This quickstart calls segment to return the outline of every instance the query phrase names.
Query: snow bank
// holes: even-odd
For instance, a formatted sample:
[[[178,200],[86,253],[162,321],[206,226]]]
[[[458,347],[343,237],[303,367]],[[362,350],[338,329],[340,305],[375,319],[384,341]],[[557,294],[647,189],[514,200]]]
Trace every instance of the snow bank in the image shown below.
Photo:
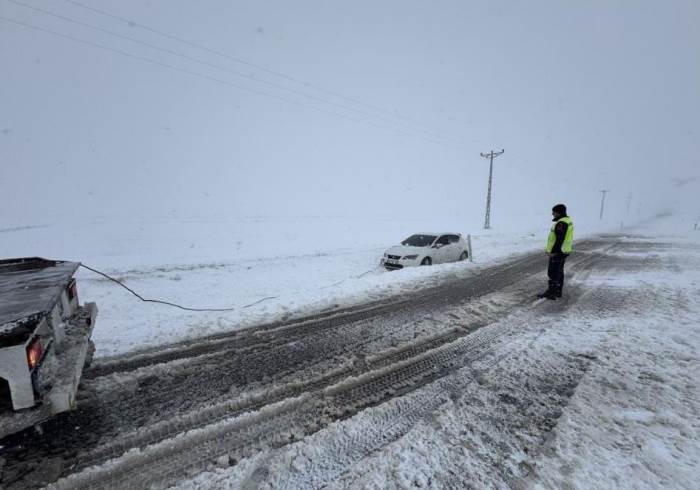
[[[84,270],[78,275],[81,301],[96,301],[100,310],[94,336],[98,356],[106,356],[183,339],[231,330],[296,314],[363,302],[417,287],[458,266],[437,266],[427,270],[409,270],[388,274],[378,267],[383,251],[417,230],[454,230],[449,222],[402,221],[378,219],[374,222],[338,218],[160,219],[129,220],[112,218],[80,223],[61,223],[2,228],[0,256],[36,256],[76,260],[114,275],[147,298],[157,298],[193,307],[216,308],[235,308],[231,313],[205,313],[187,312],[161,305],[141,303],[127,292],[102,278]],[[541,246],[542,233],[501,234],[491,232],[474,236],[474,250],[478,264]]]
[[[541,224],[524,223],[504,231],[494,230],[466,229],[452,218],[430,220],[362,219],[332,217],[268,218],[171,217],[135,219],[112,217],[83,222],[36,223],[1,227],[0,256],[38,256],[79,261],[115,276],[147,298],[161,299],[191,307],[234,308],[231,313],[203,313],[187,312],[160,305],[142,303],[114,284],[86,271],[78,273],[81,301],[96,301],[100,310],[94,336],[97,347],[96,356],[108,356],[169,342],[226,331],[297,315],[373,300],[428,285],[442,275],[465,269],[471,270],[518,253],[539,249],[544,242],[549,225],[547,215],[543,215]],[[452,231],[472,233],[475,263],[440,266],[386,273],[378,266],[383,250],[418,231]],[[577,223],[577,237],[597,232],[598,223]]]

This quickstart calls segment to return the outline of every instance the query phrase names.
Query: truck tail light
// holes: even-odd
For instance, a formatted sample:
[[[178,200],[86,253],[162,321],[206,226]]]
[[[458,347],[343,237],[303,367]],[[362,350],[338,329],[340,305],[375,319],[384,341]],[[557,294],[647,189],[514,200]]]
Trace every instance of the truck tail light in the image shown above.
[[[77,288],[77,283],[75,279],[73,279],[70,283],[68,287],[68,296],[70,301],[77,297],[78,293]]]
[[[43,354],[43,350],[40,339],[36,339],[27,349],[27,359],[30,370],[34,369],[39,363]]]

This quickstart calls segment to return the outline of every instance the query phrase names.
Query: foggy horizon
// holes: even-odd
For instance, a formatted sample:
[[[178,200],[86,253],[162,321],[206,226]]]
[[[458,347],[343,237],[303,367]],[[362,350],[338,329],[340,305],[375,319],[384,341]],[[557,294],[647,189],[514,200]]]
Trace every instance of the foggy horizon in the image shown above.
[[[483,218],[489,164],[479,153],[505,149],[505,154],[495,160],[493,225],[546,218],[553,203],[566,202],[575,217],[597,219],[601,189],[611,189],[606,202],[612,220],[625,219],[628,194],[633,216],[639,218],[670,208],[700,213],[693,197],[700,187],[698,161],[700,63],[698,59],[700,8],[695,2],[588,3],[584,5],[538,2],[521,5],[509,2],[367,3],[350,4],[259,2],[127,2],[0,0],[0,57],[4,70],[0,139],[2,211],[0,221],[12,225],[76,218],[180,216],[254,217],[259,216],[376,216],[424,219],[439,215],[476,228]]]

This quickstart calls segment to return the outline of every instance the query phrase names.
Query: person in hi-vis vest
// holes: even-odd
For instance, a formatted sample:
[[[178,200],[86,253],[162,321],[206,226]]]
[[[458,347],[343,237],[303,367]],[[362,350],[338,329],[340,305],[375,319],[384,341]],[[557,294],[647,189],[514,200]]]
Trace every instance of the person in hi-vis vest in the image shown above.
[[[574,227],[573,222],[567,214],[567,210],[565,204],[557,204],[552,209],[553,219],[554,223],[549,234],[545,250],[549,257],[548,273],[549,281],[548,289],[544,292],[538,295],[538,297],[554,300],[562,296],[564,281],[564,266],[566,259],[573,249],[573,245]]]

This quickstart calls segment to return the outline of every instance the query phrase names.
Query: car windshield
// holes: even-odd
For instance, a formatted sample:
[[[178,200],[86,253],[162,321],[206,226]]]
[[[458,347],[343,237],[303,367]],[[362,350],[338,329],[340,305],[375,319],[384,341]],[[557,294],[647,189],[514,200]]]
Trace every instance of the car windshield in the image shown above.
[[[430,246],[433,242],[437,236],[429,235],[421,235],[417,234],[411,236],[402,242],[400,244],[407,246],[421,247],[425,247]]]

